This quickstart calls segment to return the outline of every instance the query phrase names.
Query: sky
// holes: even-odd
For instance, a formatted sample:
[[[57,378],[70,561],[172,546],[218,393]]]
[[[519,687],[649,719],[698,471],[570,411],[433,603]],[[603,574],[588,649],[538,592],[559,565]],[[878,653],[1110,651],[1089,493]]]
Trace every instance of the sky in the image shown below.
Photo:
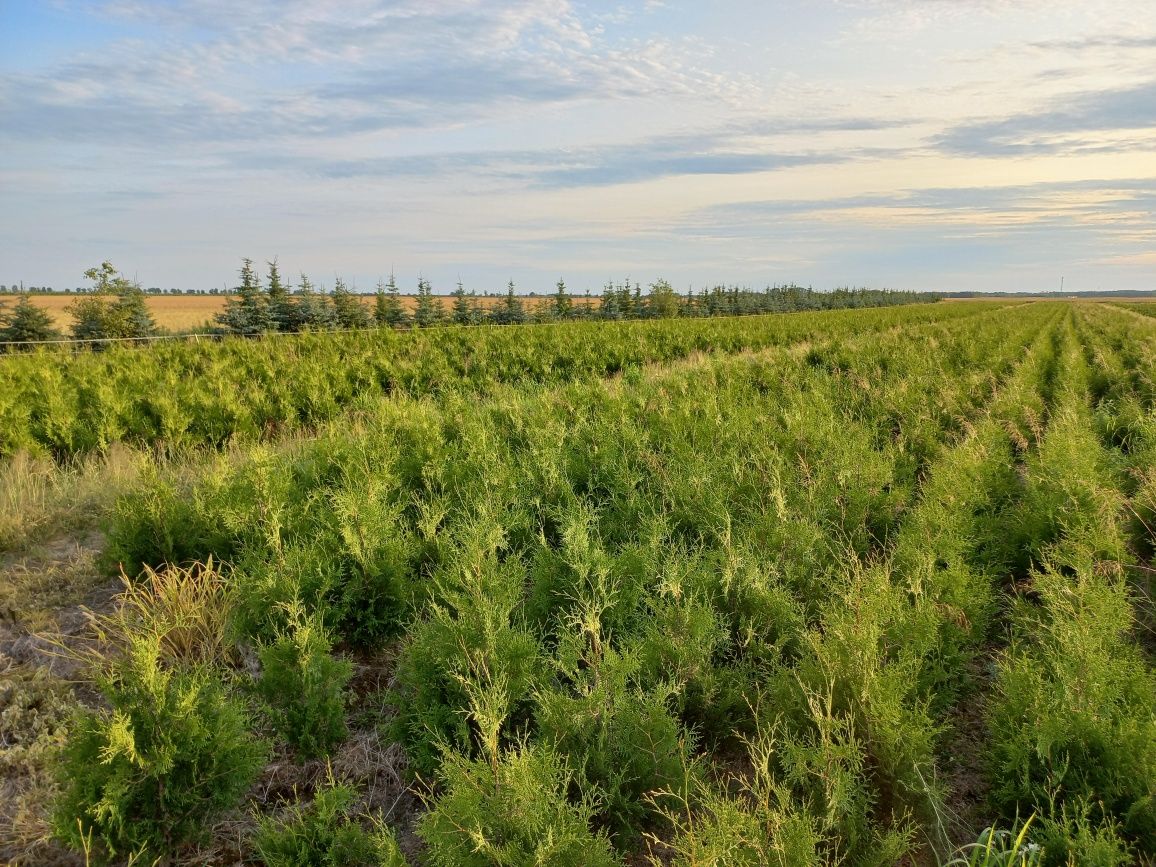
[[[560,277],[577,293],[629,278],[646,284],[663,277],[679,288],[727,283],[966,290],[1156,289],[1156,3],[1151,0],[639,0],[343,0],[0,0],[0,284],[79,286],[85,269],[107,259],[146,286],[204,289],[235,285],[242,256],[330,286],[338,275],[366,292],[392,271],[404,290],[424,275],[436,287],[497,291],[512,279],[521,291],[548,291]]]

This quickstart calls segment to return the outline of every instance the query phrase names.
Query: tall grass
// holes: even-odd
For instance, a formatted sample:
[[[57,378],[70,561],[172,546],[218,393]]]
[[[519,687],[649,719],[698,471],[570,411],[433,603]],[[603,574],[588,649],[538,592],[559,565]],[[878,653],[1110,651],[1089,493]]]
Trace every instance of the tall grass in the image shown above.
[[[99,455],[91,455],[60,464],[26,451],[20,451],[5,459],[0,459],[0,553],[19,551],[64,534],[72,538],[98,528],[99,518],[117,497],[131,488],[149,461],[149,456],[123,446],[117,446]]]

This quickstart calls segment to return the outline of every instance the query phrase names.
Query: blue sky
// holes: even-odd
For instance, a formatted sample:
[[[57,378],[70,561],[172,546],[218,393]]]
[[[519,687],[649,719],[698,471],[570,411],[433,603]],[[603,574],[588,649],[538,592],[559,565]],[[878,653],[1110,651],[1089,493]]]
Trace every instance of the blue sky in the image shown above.
[[[443,291],[462,279],[468,288],[497,291],[511,278],[524,290],[548,288],[562,275],[576,292],[628,276],[646,283],[663,276],[679,287],[722,282],[996,290],[1076,289],[1156,288],[1156,5],[1150,0],[824,0],[814,2],[491,0],[190,0],[0,0],[0,282],[80,286],[82,270],[106,258],[147,285],[199,288],[232,285],[242,255],[331,285],[336,274],[366,290],[392,269],[408,288],[423,274]]]

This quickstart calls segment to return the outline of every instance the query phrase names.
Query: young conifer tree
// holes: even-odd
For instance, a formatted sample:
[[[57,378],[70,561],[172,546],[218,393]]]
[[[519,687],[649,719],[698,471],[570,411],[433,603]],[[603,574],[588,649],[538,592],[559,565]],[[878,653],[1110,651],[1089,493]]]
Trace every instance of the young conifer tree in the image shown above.
[[[389,313],[389,301],[384,280],[379,278],[375,288],[374,298],[373,317],[374,324],[378,327],[387,327],[389,323],[387,321]]]
[[[268,275],[267,282],[268,302],[270,319],[274,330],[281,332],[291,332],[300,330],[301,321],[296,306],[280,276],[277,259],[268,262]]]
[[[507,291],[502,304],[495,312],[495,319],[502,324],[523,324],[527,319],[525,309],[521,298],[516,294],[514,281],[510,280],[507,287]]]
[[[556,290],[552,299],[552,314],[554,318],[561,320],[572,318],[573,314],[573,301],[571,296],[567,290],[564,280],[560,278],[556,285]]]
[[[327,296],[317,292],[313,284],[303,272],[300,278],[295,305],[298,321],[298,329],[318,331],[332,329],[335,325],[335,316],[331,305]]]
[[[156,323],[146,304],[145,294],[139,285],[123,280],[123,285],[116,290],[117,296],[110,310],[114,324],[115,336],[126,338],[143,338],[155,334],[157,328]]]
[[[444,310],[438,300],[433,297],[431,283],[423,278],[419,278],[414,320],[419,327],[430,327],[441,323],[444,318]]]
[[[624,313],[621,302],[621,294],[612,282],[608,281],[603,290],[599,307],[599,317],[607,319],[619,319],[623,318]]]
[[[474,324],[474,310],[471,302],[460,279],[453,294],[452,318],[453,324],[466,325]]]
[[[241,284],[233,289],[234,296],[228,300],[225,310],[215,316],[215,320],[233,333],[248,336],[252,336],[273,330],[273,322],[270,315],[269,300],[262,288],[251,259],[244,257],[240,274]]]
[[[340,277],[337,277],[332,295],[332,302],[337,322],[337,327],[343,329],[357,329],[369,327],[370,317],[359,295],[348,287]]]
[[[400,327],[408,324],[409,318],[404,308],[400,295],[400,290],[396,283],[395,275],[391,272],[388,282],[383,286],[385,298],[379,300],[379,306],[375,307],[375,316],[379,325],[391,327]]]
[[[33,304],[27,294],[23,294],[17,304],[0,314],[0,341],[11,341],[16,342],[52,340],[60,337],[59,332],[53,327],[51,314]]]

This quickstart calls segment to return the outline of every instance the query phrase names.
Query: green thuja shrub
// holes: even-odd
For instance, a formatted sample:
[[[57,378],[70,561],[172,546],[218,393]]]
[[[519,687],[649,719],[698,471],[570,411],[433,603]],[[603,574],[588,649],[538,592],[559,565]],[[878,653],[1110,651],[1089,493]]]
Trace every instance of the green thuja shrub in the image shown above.
[[[729,635],[722,617],[710,604],[679,586],[648,599],[640,625],[632,638],[624,642],[638,662],[637,680],[645,688],[654,688],[666,683],[672,688],[676,708],[684,718],[696,722],[715,719],[714,704],[723,688],[715,662],[727,648]]]
[[[230,559],[235,552],[236,542],[234,536],[215,514],[204,508],[205,491],[224,471],[223,461],[218,458],[203,471],[208,483],[202,478],[196,491],[163,475],[149,465],[132,490],[118,497],[107,519],[108,544],[102,556],[105,566],[112,571],[119,565],[129,574],[138,574],[144,566],[160,567],[163,563],[180,564],[203,560],[210,552],[219,559]]]
[[[405,745],[412,767],[420,773],[429,773],[437,768],[442,752],[447,746],[467,754],[475,753],[477,730],[467,711],[478,694],[499,686],[504,695],[502,719],[493,737],[503,740],[527,717],[531,692],[542,678],[541,652],[535,636],[518,622],[523,573],[516,563],[488,556],[463,568],[454,585],[448,582],[437,591],[440,601],[431,605],[427,618],[415,623],[398,659],[392,699],[397,710],[391,734]]]
[[[785,584],[777,571],[777,564],[769,563],[754,552],[735,552],[720,564],[706,563],[701,567],[714,577],[717,582],[715,607],[723,614],[730,633],[730,644],[742,658],[773,660],[796,658],[803,644],[807,620],[806,606]]]
[[[1018,632],[1025,637],[1010,649],[999,670],[998,695],[989,717],[992,732],[991,767],[994,801],[1008,813],[1037,809],[1051,822],[1064,805],[1079,805],[1091,827],[1118,820],[1124,834],[1148,850],[1156,851],[1156,721],[1151,712],[1156,703],[1156,679],[1128,632],[1133,617],[1125,585],[1099,575],[1091,561],[1052,564],[1032,577],[1042,605],[1022,609]]]
[[[113,664],[97,681],[109,709],[78,713],[58,766],[60,793],[53,820],[56,835],[75,849],[94,847],[99,857],[149,859],[168,856],[207,833],[209,822],[239,801],[264,763],[266,747],[250,734],[250,721],[243,707],[228,694],[215,673],[207,667],[162,668],[160,639],[152,634],[135,637],[124,658]]]
[[[938,615],[932,606],[908,603],[905,592],[892,584],[886,569],[857,570],[848,578],[844,598],[831,606],[820,628],[808,634],[809,650],[796,667],[800,724],[790,719],[792,736],[783,741],[783,762],[798,761],[807,774],[839,766],[829,760],[834,756],[846,757],[848,775],[839,787],[857,797],[844,799],[831,791],[815,796],[816,803],[835,794],[840,810],[846,810],[846,824],[839,834],[850,852],[863,845],[874,818],[903,828],[912,817],[931,821],[941,812],[942,794],[935,785],[935,740],[940,725],[929,715],[927,700],[920,690],[920,667],[927,651],[936,645]]]
[[[359,470],[355,466],[346,469],[342,489],[331,494],[333,529],[327,528],[336,538],[328,557],[340,570],[326,597],[339,633],[345,640],[361,646],[372,647],[397,634],[410,612],[409,601],[421,552],[418,539],[403,521],[396,480],[384,467],[363,468],[363,479],[351,479]]]
[[[1092,551],[1099,558],[1126,562],[1129,558],[1125,533],[1117,518],[1124,503],[1119,490],[1122,481],[1116,456],[1101,448],[1085,417],[1076,411],[1065,409],[1057,412],[1034,460],[1028,463],[1029,484],[1019,508],[1014,514],[1011,528],[1020,554],[1020,567],[1024,572],[1046,560],[1052,548],[1067,548],[1073,545]]]
[[[254,639],[271,639],[285,625],[285,607],[297,599],[305,610],[318,614],[336,638],[359,647],[375,648],[397,633],[409,609],[410,563],[406,537],[398,536],[379,542],[374,562],[370,567],[352,558],[332,532],[315,532],[313,538],[282,547],[274,557],[262,547],[246,551],[236,564],[236,608],[232,623],[238,636]]]
[[[597,817],[623,842],[653,814],[653,804],[646,799],[650,793],[679,786],[685,777],[692,741],[666,708],[670,689],[645,693],[628,685],[627,676],[638,664],[608,648],[596,669],[577,667],[564,673],[565,686],[539,692],[535,716],[540,739],[553,746],[574,773],[578,789],[601,805]]]
[[[599,522],[612,523],[612,516],[602,515],[585,503],[572,504],[549,515],[554,545],[537,547],[531,571],[531,584],[527,593],[526,618],[535,626],[547,630],[584,598],[597,595],[601,603],[600,619],[611,628],[617,628],[635,616],[643,591],[643,581],[655,572],[651,559],[654,551],[649,546],[633,545],[613,554],[599,532]]]
[[[749,771],[743,775],[733,774],[719,784],[709,782],[707,774],[697,774],[687,790],[658,793],[651,797],[673,831],[663,836],[661,843],[672,856],[662,862],[684,867],[725,864],[729,867],[793,867],[822,863],[831,841],[824,833],[824,821],[807,810],[804,802],[794,798],[790,789],[776,780],[776,743],[774,734],[768,731],[759,733],[748,742]]]
[[[760,772],[777,783],[774,789],[763,788],[767,791],[779,791],[794,804],[807,804],[807,813],[817,821],[814,826],[849,863],[884,866],[897,863],[912,851],[912,830],[910,818],[899,803],[894,805],[895,815],[877,814],[877,781],[872,779],[872,758],[870,741],[856,728],[855,715],[837,710],[835,697],[829,686],[824,692],[807,692],[805,698],[809,719],[806,725],[797,726],[784,720],[768,727],[760,750],[771,752],[758,760],[769,769]]]
[[[325,755],[346,737],[345,708],[345,689],[352,675],[352,663],[331,655],[332,642],[318,615],[305,615],[299,606],[290,606],[289,623],[273,641],[260,647],[259,654],[262,670],[257,686],[258,692],[271,708],[271,717],[278,732],[304,759]]]
[[[293,805],[283,818],[262,817],[254,841],[255,852],[267,867],[404,867],[407,863],[391,831],[379,822],[372,830],[367,830],[352,817],[351,809],[358,795],[350,786],[336,784],[331,777],[327,785],[317,791],[311,805]]]
[[[1136,849],[1125,839],[1126,833],[1115,820],[1105,815],[1103,805],[1094,805],[1084,798],[1075,798],[1057,806],[1049,805],[1050,815],[1044,816],[1036,835],[1042,852],[1044,865],[1078,865],[1082,867],[1125,867],[1138,863]],[[1151,854],[1151,846],[1143,848],[1144,852]]]
[[[613,867],[620,864],[614,855],[607,837],[589,829],[598,806],[587,796],[572,804],[566,797],[574,778],[563,760],[545,745],[521,746],[510,751],[473,760],[452,751],[446,756],[439,775],[442,793],[420,821],[418,832],[427,845],[426,858],[431,867],[534,867]]]

